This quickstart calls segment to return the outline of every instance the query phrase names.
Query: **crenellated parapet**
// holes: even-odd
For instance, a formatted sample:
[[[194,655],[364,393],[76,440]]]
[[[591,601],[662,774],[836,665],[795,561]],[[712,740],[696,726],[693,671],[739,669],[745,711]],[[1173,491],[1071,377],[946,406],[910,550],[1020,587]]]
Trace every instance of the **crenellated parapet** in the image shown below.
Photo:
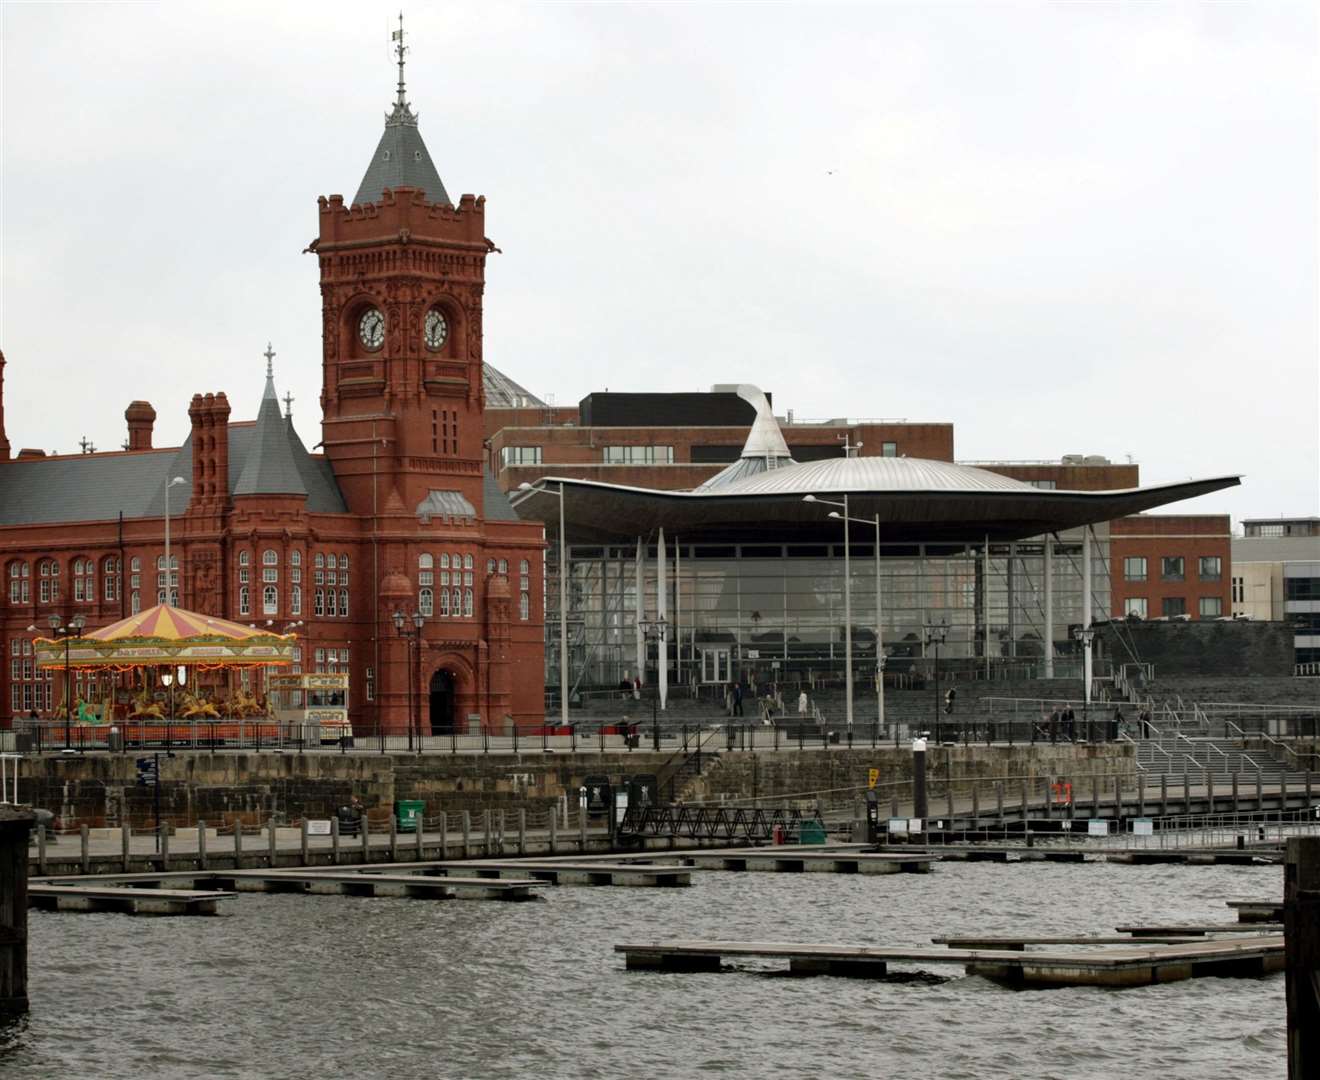
[[[440,243],[445,245],[468,244],[483,252],[490,248],[485,238],[484,196],[463,195],[457,205],[429,202],[421,190],[401,187],[383,192],[380,202],[347,205],[342,195],[319,196],[320,232],[315,251],[320,255],[343,246],[378,245],[383,243],[416,244]]]

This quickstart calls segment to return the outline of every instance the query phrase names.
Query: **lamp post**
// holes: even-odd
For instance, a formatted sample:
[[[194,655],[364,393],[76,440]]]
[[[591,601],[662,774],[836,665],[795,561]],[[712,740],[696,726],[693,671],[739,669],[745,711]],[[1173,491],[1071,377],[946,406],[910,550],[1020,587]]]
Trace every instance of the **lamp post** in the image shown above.
[[[1087,676],[1087,665],[1084,658],[1089,655],[1096,632],[1094,628],[1089,626],[1084,627],[1080,626],[1073,628],[1073,636],[1082,646],[1084,655],[1083,666],[1083,706],[1084,714],[1083,721],[1088,743],[1094,741],[1089,718],[1089,708],[1091,693],[1090,680]]]
[[[647,641],[653,641],[657,643],[657,648],[665,648],[666,633],[668,625],[662,614],[656,619],[639,619],[639,624]],[[658,681],[652,684],[653,726],[653,747],[657,752],[660,748],[660,734],[658,724],[658,701],[659,689]]]
[[[928,625],[923,628],[924,642],[927,647],[934,646],[934,670],[935,692],[934,700],[935,718],[935,736],[937,745],[942,744],[941,729],[939,665],[939,648],[946,640],[948,629],[947,624],[942,623]]]
[[[822,500],[810,494],[803,497],[803,502],[820,503],[841,507],[844,513],[840,519],[844,524],[844,558],[845,580],[844,594],[845,614],[845,710],[847,729],[851,740],[854,719],[853,698],[852,644],[851,625],[851,586],[849,529],[847,524],[850,520],[848,513],[849,504],[846,492],[841,503],[828,500]],[[830,517],[840,517],[831,512]]]
[[[409,693],[408,750],[413,751],[414,725],[417,729],[417,748],[419,752],[422,748],[420,727],[415,718],[416,708],[415,704],[416,684],[420,673],[414,669],[413,658],[414,647],[418,657],[417,666],[420,667],[420,649],[421,633],[426,618],[417,610],[408,615],[398,609],[391,615],[397,634],[406,640],[409,651]]]
[[[60,615],[49,615],[48,624],[53,635],[64,640],[64,652],[65,656],[64,671],[65,741],[65,750],[71,749],[71,715],[72,711],[70,661],[70,639],[79,636],[86,623],[85,615],[76,614],[66,624]]]
[[[847,495],[843,503],[837,503],[807,495],[804,500],[843,508],[844,514],[832,510],[827,516],[844,523],[846,541],[848,524],[873,525],[875,533],[874,551],[875,557],[875,628],[877,679],[877,710],[878,726],[883,727],[885,720],[884,688],[883,677],[885,666],[885,655],[883,649],[880,526],[880,515],[876,513],[873,520],[862,519],[847,516]],[[845,543],[845,555],[849,551]]]
[[[558,551],[559,557],[559,597],[561,722],[564,727],[569,726],[567,616],[567,573],[564,494],[564,483],[561,479],[557,493],[545,487],[525,483],[519,484],[519,490],[541,492],[556,497],[559,501]]]
[[[170,526],[169,493],[172,487],[187,484],[187,479],[177,476],[170,479],[164,486],[164,542],[165,600],[167,604],[171,602],[173,595],[173,584],[174,578],[171,564],[170,545]]]

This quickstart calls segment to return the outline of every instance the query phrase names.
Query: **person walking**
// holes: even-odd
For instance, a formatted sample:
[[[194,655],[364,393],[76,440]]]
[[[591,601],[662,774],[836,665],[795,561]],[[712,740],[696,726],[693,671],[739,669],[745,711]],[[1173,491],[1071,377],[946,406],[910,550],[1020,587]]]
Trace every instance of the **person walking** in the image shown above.
[[[743,697],[743,692],[741,683],[735,683],[733,690],[733,716],[743,716],[744,714],[742,701]]]
[[[1075,742],[1074,733],[1075,715],[1070,703],[1065,703],[1062,715],[1062,724],[1066,741],[1071,742]]]
[[[733,717],[733,684],[726,684],[724,699],[724,706],[726,717]]]
[[[798,695],[797,709],[798,715],[801,720],[805,720],[808,712],[809,701],[806,690],[802,689]]]

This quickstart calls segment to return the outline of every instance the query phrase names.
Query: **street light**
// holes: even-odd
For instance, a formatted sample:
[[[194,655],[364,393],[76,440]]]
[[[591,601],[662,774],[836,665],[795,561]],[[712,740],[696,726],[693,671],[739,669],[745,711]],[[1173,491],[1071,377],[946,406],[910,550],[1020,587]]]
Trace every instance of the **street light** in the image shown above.
[[[1078,626],[1073,628],[1073,636],[1082,646],[1084,652],[1083,673],[1083,702],[1084,716],[1083,720],[1088,742],[1094,742],[1089,717],[1089,706],[1091,694],[1090,681],[1087,677],[1085,657],[1089,655],[1096,632],[1093,627],[1086,627]]]
[[[48,617],[48,625],[53,635],[64,640],[65,661],[64,666],[64,706],[66,715],[65,722],[65,750],[71,750],[71,715],[72,711],[70,665],[70,640],[80,635],[86,624],[85,616],[81,614],[74,615],[66,624],[61,616],[53,614]]]
[[[829,512],[828,517],[844,522],[846,537],[848,523],[863,525],[873,525],[875,532],[875,602],[876,618],[875,622],[877,681],[877,706],[878,726],[884,727],[884,694],[883,675],[885,667],[885,655],[883,649],[880,528],[880,515],[876,513],[873,521],[847,516],[847,495],[843,503],[837,503],[807,495],[804,500],[844,508],[844,514],[833,511]]]
[[[665,648],[666,633],[668,625],[663,614],[656,619],[639,619],[639,624],[647,641],[657,642],[657,649]],[[657,752],[660,748],[660,735],[658,725],[658,704],[659,688],[658,680],[652,684],[653,722],[653,747]]]
[[[947,624],[942,623],[923,626],[924,642],[927,647],[934,646],[934,670],[935,692],[934,702],[935,714],[935,736],[937,745],[942,744],[941,727],[939,665],[939,648],[946,640],[948,629]]]
[[[561,722],[566,728],[569,724],[568,679],[566,538],[565,531],[564,483],[561,479],[558,492],[524,482],[519,485],[519,490],[541,492],[559,499],[559,527],[558,531],[559,567],[560,676]]]
[[[844,535],[845,584],[844,592],[845,612],[845,707],[847,729],[851,740],[854,716],[853,709],[852,639],[851,630],[851,586],[849,530],[846,523],[848,519],[848,496],[845,492],[842,504],[819,499],[810,493],[802,498],[804,502],[816,503],[818,502],[843,507]]]
[[[171,601],[173,594],[173,576],[170,553],[170,527],[169,494],[171,488],[180,485],[185,485],[189,482],[183,477],[176,476],[170,479],[164,486],[164,542],[165,598],[167,605]]]
[[[426,618],[418,611],[414,610],[409,616],[399,610],[395,610],[391,616],[397,633],[407,641],[409,650],[409,703],[408,748],[410,752],[413,748],[414,724],[417,729],[417,751],[422,751],[422,741],[419,718],[415,718],[416,708],[415,699],[417,684],[420,677],[420,657],[421,635]],[[415,670],[412,660],[414,645],[416,650],[417,665]]]

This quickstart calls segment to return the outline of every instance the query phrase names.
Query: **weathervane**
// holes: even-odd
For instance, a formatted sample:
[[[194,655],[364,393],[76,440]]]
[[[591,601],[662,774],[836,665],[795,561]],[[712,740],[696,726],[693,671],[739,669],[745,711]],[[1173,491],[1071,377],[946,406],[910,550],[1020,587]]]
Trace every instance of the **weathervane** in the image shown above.
[[[267,370],[266,375],[268,379],[273,378],[273,360],[275,353],[270,342],[268,342],[267,349],[264,354],[267,361]]]

